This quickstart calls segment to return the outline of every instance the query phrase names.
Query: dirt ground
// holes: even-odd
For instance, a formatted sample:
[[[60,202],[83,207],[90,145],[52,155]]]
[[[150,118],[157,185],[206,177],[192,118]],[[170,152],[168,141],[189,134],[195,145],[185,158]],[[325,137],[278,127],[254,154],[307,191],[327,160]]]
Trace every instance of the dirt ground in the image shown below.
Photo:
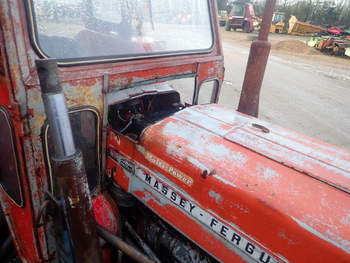
[[[269,33],[269,40],[271,43],[271,55],[276,55],[286,57],[293,57],[298,61],[302,61],[306,62],[311,65],[319,66],[320,65],[333,67],[337,69],[341,69],[348,70],[350,75],[350,58],[343,58],[332,56],[325,55],[314,48],[309,47],[302,42],[306,42],[311,37],[295,36],[284,34],[273,34]],[[223,27],[221,27],[221,36],[224,44],[229,43],[242,46],[243,47],[247,47],[248,51],[253,40],[257,39],[259,33],[255,32],[248,34],[241,31],[231,31],[229,32],[225,31]]]
[[[269,38],[272,45],[270,56],[266,71],[260,99],[260,118],[295,131],[338,146],[350,150],[350,59],[334,57],[325,55],[303,43],[309,37],[299,37],[280,34],[270,34]],[[221,27],[221,34],[225,59],[225,79],[220,98],[218,103],[237,109],[251,41],[258,37],[256,33],[247,34],[242,32],[227,32]]]

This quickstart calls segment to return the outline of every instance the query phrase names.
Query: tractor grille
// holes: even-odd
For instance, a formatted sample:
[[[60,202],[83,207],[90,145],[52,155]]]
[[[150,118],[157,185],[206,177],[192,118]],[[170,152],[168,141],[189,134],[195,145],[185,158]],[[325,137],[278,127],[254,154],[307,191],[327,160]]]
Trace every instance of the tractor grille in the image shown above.
[[[231,25],[242,25],[242,24],[244,20],[243,18],[232,18],[231,23]]]

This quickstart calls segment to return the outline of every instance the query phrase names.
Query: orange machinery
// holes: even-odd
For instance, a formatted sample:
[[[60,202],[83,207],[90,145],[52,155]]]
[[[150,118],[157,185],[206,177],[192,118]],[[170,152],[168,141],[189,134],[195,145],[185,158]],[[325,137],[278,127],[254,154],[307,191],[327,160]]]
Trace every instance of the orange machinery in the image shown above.
[[[253,45],[238,111],[216,105],[224,75],[224,64],[217,18],[216,1],[165,1],[93,0],[71,1],[3,0],[0,4],[0,146],[1,262],[13,260],[8,251],[14,243],[19,260],[30,263],[45,262],[177,262],[190,263],[237,262],[350,262],[350,152],[257,119],[258,96],[268,55],[269,45],[267,41],[275,0],[268,0],[259,38]],[[179,22],[170,21],[168,17],[187,17]]]

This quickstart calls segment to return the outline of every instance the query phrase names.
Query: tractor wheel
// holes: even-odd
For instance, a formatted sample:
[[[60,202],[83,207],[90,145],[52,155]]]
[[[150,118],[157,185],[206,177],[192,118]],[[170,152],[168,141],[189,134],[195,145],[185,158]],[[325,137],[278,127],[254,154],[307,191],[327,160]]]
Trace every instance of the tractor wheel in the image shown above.
[[[225,29],[227,31],[231,31],[231,28],[229,20],[226,22]]]
[[[246,33],[250,33],[250,24],[248,23],[244,23],[243,27],[243,31]]]

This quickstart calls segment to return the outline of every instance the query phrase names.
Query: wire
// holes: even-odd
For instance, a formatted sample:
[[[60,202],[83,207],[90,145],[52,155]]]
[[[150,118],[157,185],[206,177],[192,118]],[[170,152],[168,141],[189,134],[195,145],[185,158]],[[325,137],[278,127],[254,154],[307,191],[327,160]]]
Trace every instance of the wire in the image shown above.
[[[134,116],[132,116],[129,120],[129,121],[126,125],[126,126],[119,132],[122,133],[128,128],[129,128],[129,127],[132,123]]]
[[[129,121],[121,117],[119,110],[117,110],[117,114],[119,119],[120,119],[124,122],[125,122]]]
[[[147,111],[148,112],[151,110],[154,99],[153,97],[152,99],[150,99],[148,104]]]

